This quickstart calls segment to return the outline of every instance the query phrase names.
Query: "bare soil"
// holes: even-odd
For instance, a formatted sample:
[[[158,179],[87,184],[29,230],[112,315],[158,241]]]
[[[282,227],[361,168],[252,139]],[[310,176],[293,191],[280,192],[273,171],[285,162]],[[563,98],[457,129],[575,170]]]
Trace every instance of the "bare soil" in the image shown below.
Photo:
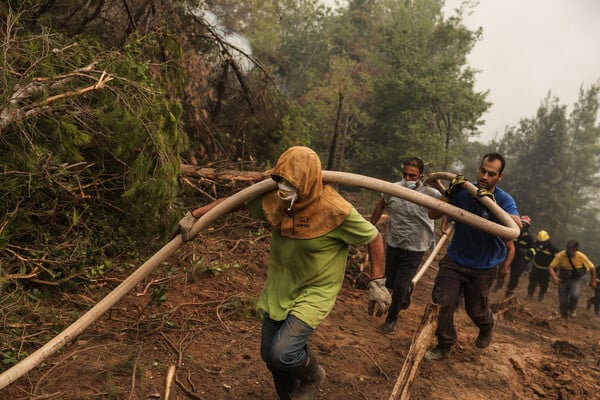
[[[183,246],[171,258],[72,343],[63,348],[25,376],[0,391],[0,399],[163,399],[170,366],[176,366],[174,380],[170,388],[169,399],[276,399],[270,375],[259,355],[260,319],[253,306],[266,277],[269,243],[268,232],[259,224],[242,217],[202,233],[198,239]],[[460,339],[449,360],[423,361],[412,387],[412,399],[591,399],[600,397],[600,319],[584,309],[591,292],[587,287],[583,294],[576,319],[562,320],[557,318],[558,305],[556,288],[552,285],[544,302],[526,301],[524,294],[527,280],[524,276],[518,289],[517,305],[500,316],[493,343],[483,351],[473,346],[478,330],[460,308],[455,319]],[[363,284],[369,277],[360,271],[365,257],[364,247],[351,250],[346,281],[330,317],[314,332],[311,342],[327,372],[327,379],[321,388],[319,399],[388,399],[391,393],[430,296],[437,261],[416,286],[410,308],[401,313],[397,331],[392,335],[381,332],[382,318],[367,315],[367,295]],[[91,304],[74,297],[55,306],[57,313],[83,313]],[[93,300],[98,301],[125,277],[111,272],[103,277]],[[493,303],[503,299],[501,291],[493,294]],[[162,288],[167,300],[159,301]]]

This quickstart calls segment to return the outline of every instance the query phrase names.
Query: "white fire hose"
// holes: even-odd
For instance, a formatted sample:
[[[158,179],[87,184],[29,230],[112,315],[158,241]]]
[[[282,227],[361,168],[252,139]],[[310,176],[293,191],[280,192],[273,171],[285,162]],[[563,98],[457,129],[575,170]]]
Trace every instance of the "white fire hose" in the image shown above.
[[[182,235],[177,235],[93,307],[62,332],[36,351],[0,375],[0,389],[4,388],[40,364],[48,357],[73,340],[114,305],[183,244]],[[487,197],[479,198],[482,202],[499,220],[500,224],[489,221],[452,205],[431,197],[386,181],[366,176],[334,171],[323,171],[323,181],[327,183],[360,187],[395,196],[447,214],[451,218],[473,226],[488,233],[496,235],[504,239],[515,239],[520,232],[518,227],[508,214]],[[276,182],[269,178],[240,191],[223,201],[196,221],[190,232],[190,236],[194,237],[205,227],[220,217],[238,208],[248,201],[276,188]],[[451,179],[456,175],[448,173],[430,174],[431,179]],[[476,192],[475,187],[468,182],[464,185],[474,196]]]
[[[448,227],[446,232],[441,236],[436,245],[426,260],[415,275],[412,280],[414,286],[420,280],[427,270],[447,240],[451,235],[455,226],[451,223]]]

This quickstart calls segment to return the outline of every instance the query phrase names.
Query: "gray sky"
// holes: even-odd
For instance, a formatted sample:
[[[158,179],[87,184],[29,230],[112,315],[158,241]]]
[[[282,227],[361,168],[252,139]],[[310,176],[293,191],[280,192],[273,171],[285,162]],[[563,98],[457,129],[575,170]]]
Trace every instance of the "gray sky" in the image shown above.
[[[481,71],[476,78],[477,90],[489,90],[488,101],[493,103],[488,113],[483,116],[486,121],[480,139],[486,142],[498,135],[502,135],[505,127],[517,125],[520,118],[532,117],[549,91],[569,107],[577,100],[580,86],[587,87],[600,79],[600,0],[481,0],[471,15],[465,16],[464,21],[469,29],[483,28],[483,38],[476,44],[469,57],[470,66]],[[446,0],[446,9],[450,12],[460,4],[460,0]]]

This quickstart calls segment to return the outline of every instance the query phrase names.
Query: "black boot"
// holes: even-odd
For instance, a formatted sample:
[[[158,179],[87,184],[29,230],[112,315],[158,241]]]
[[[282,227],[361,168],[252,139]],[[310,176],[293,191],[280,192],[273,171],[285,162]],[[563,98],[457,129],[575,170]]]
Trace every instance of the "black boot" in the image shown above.
[[[307,361],[305,365],[293,371],[294,376],[301,382],[292,393],[291,398],[293,400],[314,400],[316,398],[320,384],[325,380],[326,374],[324,369],[319,364],[314,353],[311,350],[307,349]]]
[[[544,298],[545,294],[546,293],[539,293],[538,298],[538,302],[542,302]]]
[[[272,374],[275,387],[277,393],[280,400],[291,400],[291,395],[294,389],[298,386],[299,382],[294,376],[293,374],[287,371],[282,371],[269,368]]]

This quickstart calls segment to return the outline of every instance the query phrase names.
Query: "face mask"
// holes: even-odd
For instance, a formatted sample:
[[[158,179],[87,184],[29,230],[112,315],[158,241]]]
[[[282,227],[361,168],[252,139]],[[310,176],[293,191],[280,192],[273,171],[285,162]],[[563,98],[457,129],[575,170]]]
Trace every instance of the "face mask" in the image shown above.
[[[403,177],[401,182],[402,186],[406,187],[410,189],[415,189],[417,185],[417,181],[406,181]]]
[[[577,250],[573,249],[568,249],[567,248],[566,253],[569,258],[571,258],[575,255]]]
[[[297,200],[298,196],[297,192],[293,185],[292,185],[287,181],[283,179],[276,183],[278,187],[277,194],[280,199],[287,202],[290,202],[290,207],[286,210],[291,211],[293,204]]]

